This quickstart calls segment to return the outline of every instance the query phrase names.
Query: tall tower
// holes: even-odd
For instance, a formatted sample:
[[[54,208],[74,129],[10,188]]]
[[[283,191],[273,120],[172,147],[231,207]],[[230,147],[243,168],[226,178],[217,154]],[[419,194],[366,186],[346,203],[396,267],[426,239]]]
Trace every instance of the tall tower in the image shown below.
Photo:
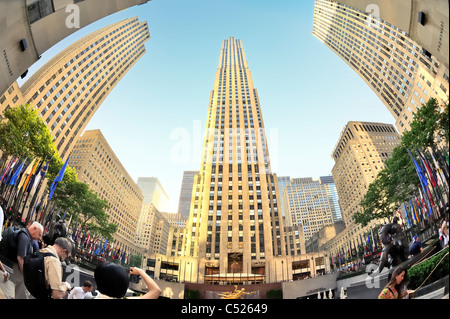
[[[190,210],[191,202],[192,189],[194,181],[195,176],[200,172],[198,171],[184,171],[182,181],[180,192],[178,208],[178,213],[182,215],[183,217],[188,218]]]
[[[41,55],[50,48],[64,38],[86,26],[109,15],[136,5],[146,4],[149,0],[122,0],[118,1],[104,0],[34,0],[20,1],[0,0],[0,52],[2,52],[0,60],[0,95],[5,92],[20,75],[23,79],[27,74],[28,69],[32,64],[39,60]]]
[[[59,53],[36,72],[19,88],[16,81],[0,99],[0,112],[9,107],[14,107],[22,103],[28,103],[37,109],[39,115],[49,128],[61,158],[66,159],[73,147],[74,143],[99,107],[111,91],[132,67],[146,52],[144,44],[150,37],[147,22],[141,22],[135,17],[118,22],[98,30],[80,39]]]
[[[428,2],[431,11],[432,4],[445,1],[377,1],[379,6],[370,1],[330,0],[316,0],[314,9],[313,34],[348,64],[367,84],[380,99],[395,119],[397,129],[401,133],[410,129],[414,114],[422,104],[427,102],[432,96],[441,104],[449,101],[449,71],[446,63],[442,63],[432,54],[412,39],[406,30],[408,23],[401,22],[401,18],[394,19],[392,14],[393,7],[397,17],[410,17],[411,3],[424,3],[416,6],[413,12]],[[427,25],[440,25],[440,21],[428,21],[432,17],[438,15],[428,15]],[[345,3],[361,7],[366,3],[368,12],[353,7]],[[448,30],[448,18],[442,22],[443,28]],[[382,20],[383,17],[392,21]],[[443,37],[448,38],[444,31]],[[446,6],[448,12],[448,4],[445,0]],[[378,17],[379,10],[382,14]]]
[[[200,173],[195,176],[189,220],[187,224],[187,232],[186,255],[199,258],[199,279],[208,282],[214,281],[214,276],[237,277],[244,278],[246,274],[274,274],[274,269],[270,265],[274,257],[286,255],[285,241],[281,208],[278,204],[279,196],[277,176],[272,173],[259,99],[245,56],[241,40],[231,37],[223,42],[213,90],[210,95],[206,129]]]

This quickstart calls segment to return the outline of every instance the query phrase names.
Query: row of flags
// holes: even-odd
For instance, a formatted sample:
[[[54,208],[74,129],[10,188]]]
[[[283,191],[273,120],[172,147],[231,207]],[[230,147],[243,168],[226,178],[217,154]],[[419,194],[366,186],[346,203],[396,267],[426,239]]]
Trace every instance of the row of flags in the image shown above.
[[[402,216],[399,208],[398,215],[402,228],[410,228],[418,225],[424,228],[426,219],[434,220],[441,217],[440,209],[445,204],[444,199],[449,197],[449,156],[445,149],[434,149],[429,146],[426,150],[421,152],[415,148],[416,158],[408,148],[407,151],[413,163],[420,182],[420,187],[418,190],[418,194],[409,198],[408,202],[401,203],[404,213]],[[380,247],[381,243],[379,236],[380,227],[375,231],[372,229],[368,230],[363,239],[360,238],[359,250],[364,242],[364,253],[371,253],[375,250]],[[345,248],[339,248],[336,262],[343,263],[343,258],[352,256],[351,251],[356,250],[356,244],[353,249],[350,241],[350,246],[345,253]],[[334,263],[336,257],[332,255],[332,263]],[[403,216],[405,217],[406,223],[403,222]]]
[[[45,159],[37,158],[30,160],[26,158],[22,160],[16,157],[12,157],[7,164],[1,175],[1,183],[7,185],[16,186],[18,190],[29,195],[34,195],[38,188],[40,181],[44,179],[47,173],[50,162],[52,158],[46,161]],[[62,181],[69,159],[69,157],[55,178],[50,188],[49,201],[51,199],[58,183],[58,182]]]
[[[89,254],[104,257],[108,257],[114,260],[118,260],[124,264],[130,264],[131,260],[131,256],[127,249],[122,247],[120,243],[109,242],[107,238],[100,237],[99,235],[92,234],[85,228],[83,232],[81,225],[77,226],[75,225],[72,229],[72,238],[74,242],[78,245],[79,249]]]
[[[418,189],[418,194],[410,197],[408,202],[402,204],[408,228],[418,225],[425,227],[425,219],[435,220],[441,217],[440,209],[445,205],[444,199],[448,198],[449,182],[449,158],[445,150],[434,150],[429,147],[426,151],[421,152],[416,148],[417,160],[408,148],[407,151],[413,162],[418,177],[421,185]]]
[[[377,228],[368,230],[364,236],[360,235],[359,238],[354,239],[354,241],[350,241],[346,248],[342,247],[338,248],[337,256],[330,256],[333,264],[337,263],[342,264],[345,262],[345,259],[350,259],[358,254],[356,253],[359,252],[362,254],[366,254],[371,253],[381,247],[381,242],[379,237],[379,233],[381,226]]]
[[[31,160],[12,157],[7,163],[5,168],[1,174],[0,184],[9,185],[14,198],[20,191],[27,196],[32,196],[38,193],[38,189],[41,181],[46,177],[51,159],[47,160],[39,158],[35,158]],[[82,251],[95,255],[105,257],[109,257],[114,260],[118,260],[124,264],[130,264],[131,260],[131,256],[127,249],[121,247],[120,243],[109,242],[107,238],[101,238],[97,235],[92,235],[85,230],[82,235],[81,227],[74,226],[72,230],[72,239],[78,244]],[[51,200],[57,187],[58,183],[62,181],[68,164],[69,158],[68,158],[51,184],[48,199]],[[47,222],[46,224],[50,225],[54,213],[50,213],[46,218]],[[43,199],[42,197],[40,204],[36,204],[31,213],[30,217],[32,217],[37,206],[42,205]],[[65,211],[62,221],[64,221],[66,215]]]

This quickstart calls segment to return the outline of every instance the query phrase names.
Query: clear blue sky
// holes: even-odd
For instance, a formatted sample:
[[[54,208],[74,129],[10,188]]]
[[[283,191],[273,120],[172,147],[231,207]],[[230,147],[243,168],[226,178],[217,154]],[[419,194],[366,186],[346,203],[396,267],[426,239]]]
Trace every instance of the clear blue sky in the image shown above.
[[[395,124],[394,120],[386,108],[358,75],[332,51],[312,35],[314,0],[273,1],[259,0],[154,0],[144,5],[131,8],[105,18],[77,32],[46,52],[36,67],[40,66],[73,41],[88,33],[119,20],[135,16],[148,22],[151,38],[146,45],[147,52],[112,91],[93,117],[86,129],[100,129],[117,156],[132,178],[152,176],[158,177],[171,200],[171,211],[176,212],[183,171],[200,169],[202,137],[205,128],[210,92],[213,88],[222,41],[232,36],[242,40],[247,59],[259,97],[268,140],[273,172],[280,176],[317,178],[330,173],[334,163],[330,155],[347,121],[369,121]],[[181,142],[186,143],[184,149],[179,148]]]

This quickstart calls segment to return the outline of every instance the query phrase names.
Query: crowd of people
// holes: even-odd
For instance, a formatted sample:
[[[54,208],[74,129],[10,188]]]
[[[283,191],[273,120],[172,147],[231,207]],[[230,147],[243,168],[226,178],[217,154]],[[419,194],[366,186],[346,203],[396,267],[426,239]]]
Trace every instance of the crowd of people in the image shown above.
[[[92,294],[93,286],[91,282],[87,281],[80,287],[73,287],[67,282],[63,281],[63,276],[62,263],[67,259],[71,258],[74,251],[74,246],[72,241],[65,237],[57,237],[52,244],[42,247],[42,240],[44,229],[42,225],[38,222],[30,222],[18,233],[17,240],[17,248],[16,259],[12,261],[13,276],[11,278],[15,285],[15,299],[26,299],[30,298],[25,284],[24,269],[24,262],[26,257],[38,252],[47,253],[46,257],[44,257],[45,281],[49,299],[99,299],[120,298],[124,297],[128,289],[130,281],[130,275],[140,276],[143,280],[147,287],[147,292],[139,297],[143,299],[157,299],[162,291],[152,278],[143,270],[134,266],[128,271],[120,265],[106,262],[100,263],[96,268],[94,272],[94,279],[97,287],[95,296]],[[11,277],[2,263],[0,261],[0,268],[6,281]],[[0,220],[0,224],[3,228],[3,220]],[[1,235],[4,229],[0,230],[0,241]],[[3,213],[0,211],[0,216],[3,217]]]
[[[74,252],[73,242],[65,237],[59,237],[54,240],[53,244],[42,247],[43,227],[39,222],[30,222],[18,234],[16,259],[12,260],[13,264],[13,274],[12,278],[15,285],[15,299],[28,299],[24,278],[24,261],[26,257],[38,251],[52,254],[44,259],[45,269],[45,281],[49,291],[48,298],[57,299],[89,299],[124,298],[130,283],[130,275],[140,276],[143,280],[147,287],[147,292],[139,297],[143,299],[156,299],[161,294],[161,290],[154,280],[142,269],[135,267],[130,268],[129,272],[119,265],[105,262],[100,263],[94,271],[94,278],[97,286],[96,295],[92,294],[94,284],[86,280],[81,287],[73,287],[68,283],[63,281],[62,262],[71,257]],[[407,290],[405,280],[407,270],[400,266],[395,268],[389,281],[379,295],[379,299],[400,299],[408,295],[411,291]],[[448,246],[449,233],[448,235],[448,218],[445,217],[439,230],[439,238],[442,248]],[[424,251],[417,234],[409,249],[409,255],[414,256]],[[0,268],[6,281],[11,277],[0,260]],[[365,264],[361,262],[352,265],[347,271],[355,271]],[[3,226],[3,213],[0,211],[0,225]],[[0,238],[3,230],[0,233]]]
[[[400,299],[409,298],[414,291],[407,289],[407,269],[406,269],[400,265],[394,269],[386,286],[383,288],[378,297],[380,299]],[[449,236],[448,230],[449,226],[448,218],[444,218],[439,229],[439,238],[441,249],[442,249],[448,246]],[[409,249],[409,256],[412,257],[417,255],[423,252],[423,246],[418,236],[415,235],[412,243]]]

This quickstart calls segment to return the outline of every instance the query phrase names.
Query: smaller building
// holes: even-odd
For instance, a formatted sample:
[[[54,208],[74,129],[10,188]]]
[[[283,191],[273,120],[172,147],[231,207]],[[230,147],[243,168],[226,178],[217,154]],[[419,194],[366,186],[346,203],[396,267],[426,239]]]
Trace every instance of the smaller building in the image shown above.
[[[323,251],[323,245],[334,238],[345,229],[345,225],[343,221],[338,221],[333,224],[325,226],[321,230],[316,233],[308,240],[307,240],[305,244],[307,253]]]
[[[138,177],[137,184],[140,188],[144,196],[143,204],[153,204],[159,212],[164,212],[168,210],[170,199],[159,180],[157,177]]]
[[[109,217],[108,222],[117,225],[117,231],[113,236],[115,243],[127,251],[130,256],[136,254],[141,254],[141,252],[135,244],[135,236],[142,204],[143,196],[140,189],[132,179],[115,154],[103,135],[100,130],[90,130],[84,132],[82,136],[77,140],[73,149],[70,155],[69,166],[73,167],[77,172],[78,180],[86,184],[102,199],[106,200],[109,204],[109,208],[106,212]]]

